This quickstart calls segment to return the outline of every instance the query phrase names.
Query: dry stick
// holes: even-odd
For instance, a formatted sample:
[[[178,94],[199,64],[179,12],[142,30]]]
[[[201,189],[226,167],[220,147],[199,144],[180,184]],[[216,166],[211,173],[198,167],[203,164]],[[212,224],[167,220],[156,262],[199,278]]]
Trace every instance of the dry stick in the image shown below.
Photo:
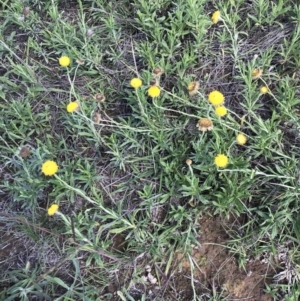
[[[71,103],[72,100],[72,93],[73,95],[76,99],[78,99],[77,95],[75,91],[74,84],[76,77],[77,69],[78,71],[79,64],[77,64],[76,68],[74,73],[73,80],[71,78],[69,73],[69,69],[67,72],[67,76],[71,87],[69,93],[69,99]]]
[[[153,97],[153,102],[154,106],[162,110],[168,111],[180,114],[191,117],[199,119],[199,116],[198,116],[191,114],[180,111],[174,110],[175,109],[170,109],[160,106],[156,103],[155,99]]]
[[[143,105],[138,94],[138,92],[136,88],[135,90],[138,101],[139,106],[141,113],[144,117],[147,117],[147,114],[145,113]],[[135,56],[134,48],[132,38],[131,40],[132,54],[133,58],[136,71],[137,76],[140,77],[139,73],[138,72]]]
[[[150,130],[140,130],[140,129],[122,125],[122,124],[115,121],[111,118],[104,112],[103,111],[103,115],[104,115],[109,119],[107,120],[103,120],[103,122],[110,122],[111,124],[102,123],[96,124],[98,123],[93,123],[99,126],[108,127],[113,127],[125,129],[132,130],[136,132],[150,132]],[[88,121],[90,122],[91,120],[83,114],[81,114],[78,112],[76,112],[78,115],[84,118]]]
[[[71,224],[72,234],[74,242],[77,243],[75,234],[75,230],[74,221],[72,216],[70,216]]]
[[[131,36],[131,41],[132,53],[135,67],[137,76],[140,77],[140,75],[139,75],[136,62],[134,48],[132,38]]]

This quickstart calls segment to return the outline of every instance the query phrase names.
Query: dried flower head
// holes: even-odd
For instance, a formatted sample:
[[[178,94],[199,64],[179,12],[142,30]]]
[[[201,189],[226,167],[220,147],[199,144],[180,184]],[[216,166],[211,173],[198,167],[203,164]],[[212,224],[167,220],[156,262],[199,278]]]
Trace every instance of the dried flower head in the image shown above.
[[[263,94],[267,94],[269,92],[269,88],[267,86],[264,86],[260,87],[260,93]]]
[[[247,140],[247,138],[243,133],[239,133],[236,138],[237,143],[241,145],[242,145],[246,144]]]
[[[97,102],[101,102],[101,103],[105,102],[106,99],[104,95],[100,93],[97,93],[94,97],[94,98]]]
[[[186,163],[189,167],[192,163],[192,160],[191,159],[187,159],[186,162]]]
[[[213,23],[216,24],[221,18],[221,14],[219,10],[218,10],[213,13],[211,18]]]
[[[85,62],[83,62],[85,61],[79,58],[77,58],[76,61],[77,64],[80,65],[84,65]]]
[[[139,78],[133,78],[132,80],[131,78],[130,84],[132,87],[136,89],[137,88],[141,87],[142,85],[142,80]]]
[[[190,83],[189,82],[187,89],[190,96],[195,95],[199,89],[200,84],[199,83],[198,81],[194,81]]]
[[[97,112],[95,114],[94,112],[93,118],[93,122],[97,124],[99,124],[101,120],[101,114]]]
[[[59,207],[57,204],[52,204],[48,209],[47,211],[49,216],[53,216],[58,211]]]
[[[56,162],[51,160],[47,160],[49,161],[44,162],[42,165],[41,169],[43,174],[47,176],[51,176],[55,174],[58,170],[58,166]]]
[[[253,79],[257,79],[261,77],[263,73],[263,70],[259,68],[254,69],[251,73],[252,80]]]
[[[22,11],[22,14],[26,16],[27,16],[31,13],[30,8],[31,7],[24,7]]]
[[[63,56],[59,58],[59,62],[60,66],[64,67],[68,67],[70,65],[71,61],[71,59],[67,56]]]
[[[222,154],[219,154],[215,157],[214,162],[217,167],[223,168],[227,166],[228,162],[228,157],[226,155]]]
[[[158,86],[154,85],[152,86],[148,89],[148,95],[153,98],[156,97],[158,97],[160,94],[160,88]]]
[[[157,78],[152,78],[149,83],[150,85],[151,86],[160,84],[159,83],[159,79]]]
[[[214,106],[219,106],[223,104],[225,99],[223,94],[220,92],[216,90],[215,90],[211,92],[210,92],[208,96],[209,102]]]
[[[198,127],[199,131],[205,132],[207,131],[211,131],[213,128],[213,122],[208,118],[201,118],[198,122],[196,126]]]
[[[220,107],[216,107],[215,110],[216,115],[219,115],[217,116],[222,117],[226,115],[227,114],[227,110],[226,107],[222,106],[218,106]]]
[[[164,70],[162,68],[158,67],[157,67],[153,69],[153,75],[156,77],[160,77],[164,72]]]
[[[79,107],[79,103],[77,101],[73,101],[69,103],[66,108],[67,112],[72,113],[75,111],[78,111],[80,106]]]
[[[28,145],[23,145],[25,146],[20,147],[18,151],[18,155],[22,158],[26,158],[30,156],[31,154],[31,147]]]

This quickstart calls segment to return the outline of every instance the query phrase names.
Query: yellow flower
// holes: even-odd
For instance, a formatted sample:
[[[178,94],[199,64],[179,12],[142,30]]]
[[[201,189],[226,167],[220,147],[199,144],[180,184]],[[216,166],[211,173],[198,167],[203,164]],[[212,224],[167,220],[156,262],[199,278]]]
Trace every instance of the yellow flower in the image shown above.
[[[270,91],[269,90],[267,86],[264,86],[260,87],[260,90],[261,94],[266,94]]]
[[[73,101],[69,103],[66,108],[67,110],[67,112],[71,113],[77,110],[78,110],[79,106],[79,103],[77,101]]]
[[[141,87],[142,85],[142,80],[138,78],[133,78],[132,80],[131,78],[130,84],[132,87],[136,89],[137,88]]]
[[[208,96],[209,102],[214,106],[218,106],[223,104],[225,99],[223,94],[220,92],[216,90],[215,90],[211,92],[210,92]]]
[[[191,96],[196,94],[198,90],[200,85],[198,81],[194,81],[190,83],[189,84],[187,88],[189,95]]]
[[[243,133],[239,133],[236,138],[237,143],[241,145],[243,145],[247,142],[247,138]]]
[[[219,154],[215,157],[214,162],[216,166],[217,164],[217,167],[223,168],[227,166],[228,162],[228,158],[226,155],[222,154]]]
[[[222,106],[220,106],[216,108],[215,109],[216,116],[217,115],[220,117],[222,117],[226,115],[227,114],[227,110],[226,107]]]
[[[42,165],[41,169],[43,174],[47,176],[51,176],[55,174],[58,170],[58,165],[56,164],[57,163],[51,160],[47,160],[49,161],[44,162]]]
[[[160,88],[158,86],[154,85],[152,86],[148,89],[148,95],[153,98],[156,97],[158,97],[160,94]]]
[[[263,70],[259,68],[254,69],[251,73],[252,80],[253,79],[257,79],[261,77],[263,73]]]
[[[220,20],[221,16],[221,14],[219,10],[218,10],[213,13],[211,18],[213,23],[215,24]]]
[[[59,58],[59,62],[60,66],[65,67],[69,66],[71,62],[70,58],[67,56],[63,56]]]
[[[53,204],[48,208],[47,212],[48,210],[48,215],[51,216],[52,216],[58,211],[59,207],[57,204]]]

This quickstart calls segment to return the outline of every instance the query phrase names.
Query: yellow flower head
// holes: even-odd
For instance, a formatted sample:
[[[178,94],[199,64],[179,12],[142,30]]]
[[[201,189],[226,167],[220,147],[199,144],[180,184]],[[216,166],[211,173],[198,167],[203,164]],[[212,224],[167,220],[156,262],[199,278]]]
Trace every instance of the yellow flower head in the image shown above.
[[[152,86],[148,89],[148,95],[153,98],[156,97],[158,97],[160,94],[160,88],[158,86],[154,85]]]
[[[213,122],[208,118],[200,118],[196,126],[198,127],[199,131],[205,132],[207,131],[211,131],[213,128]]]
[[[132,87],[136,89],[137,88],[141,87],[142,85],[142,80],[138,78],[133,78],[132,80],[131,78],[130,84]]]
[[[247,142],[247,138],[243,133],[239,133],[236,138],[237,143],[241,145],[243,145]]]
[[[196,94],[198,90],[200,85],[198,81],[194,81],[190,83],[189,84],[187,88],[189,95],[191,96]]]
[[[270,91],[269,90],[267,86],[264,86],[260,87],[260,93],[262,94],[266,94]]]
[[[223,94],[220,92],[216,90],[215,90],[211,92],[210,92],[208,96],[209,102],[214,106],[218,106],[223,104],[225,99]]]
[[[59,207],[57,204],[53,204],[48,208],[47,212],[48,210],[48,215],[51,216],[52,216],[58,211]]]
[[[66,108],[67,110],[67,112],[71,113],[78,110],[79,108],[79,103],[77,101],[73,101],[69,103]]]
[[[226,107],[222,106],[220,106],[216,108],[215,109],[216,116],[217,115],[220,117],[222,117],[226,115],[227,114],[227,110]]]
[[[221,14],[219,10],[218,10],[213,13],[211,18],[213,23],[215,24],[220,20],[221,16]]]
[[[215,157],[214,162],[217,167],[223,168],[227,166],[228,162],[228,157],[226,155],[222,154],[219,154]]]
[[[253,79],[257,79],[261,77],[263,73],[263,70],[259,68],[254,69],[251,73],[252,80]]]
[[[60,66],[65,67],[69,66],[71,62],[70,58],[67,56],[63,56],[59,58],[59,62]]]
[[[55,172],[56,174],[58,170],[58,166],[57,163],[51,160],[47,160],[49,161],[44,162],[42,165],[41,169],[43,174],[47,176],[51,176],[55,174]]]

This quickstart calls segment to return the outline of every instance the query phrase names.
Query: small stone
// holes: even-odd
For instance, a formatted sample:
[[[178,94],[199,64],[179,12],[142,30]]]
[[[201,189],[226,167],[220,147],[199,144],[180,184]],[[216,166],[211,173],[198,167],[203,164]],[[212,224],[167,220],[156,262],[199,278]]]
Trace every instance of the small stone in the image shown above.
[[[151,272],[151,268],[150,265],[146,265],[145,269],[146,271],[146,272],[150,273]]]
[[[89,28],[91,29],[87,29],[86,34],[87,37],[89,37],[93,35],[94,33],[93,29]]]

